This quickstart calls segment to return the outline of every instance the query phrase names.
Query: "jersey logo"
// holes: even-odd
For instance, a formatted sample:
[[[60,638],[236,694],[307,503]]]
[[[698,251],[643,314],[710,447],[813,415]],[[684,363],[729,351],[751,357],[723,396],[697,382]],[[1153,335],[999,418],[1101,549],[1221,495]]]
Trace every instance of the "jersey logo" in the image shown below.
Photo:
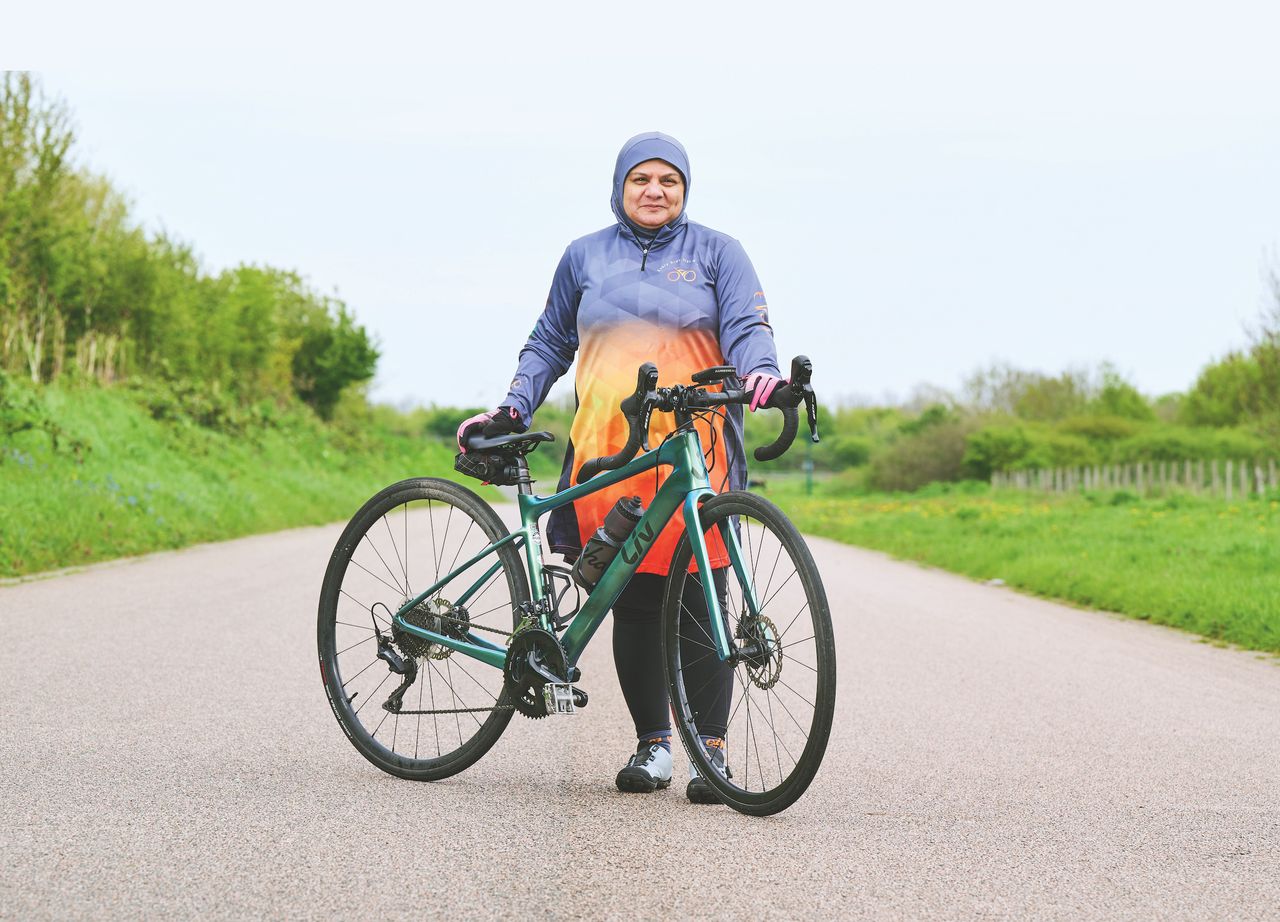
[[[667,278],[671,281],[683,281],[693,283],[697,278],[697,274],[695,270],[691,269],[675,268],[667,273]]]

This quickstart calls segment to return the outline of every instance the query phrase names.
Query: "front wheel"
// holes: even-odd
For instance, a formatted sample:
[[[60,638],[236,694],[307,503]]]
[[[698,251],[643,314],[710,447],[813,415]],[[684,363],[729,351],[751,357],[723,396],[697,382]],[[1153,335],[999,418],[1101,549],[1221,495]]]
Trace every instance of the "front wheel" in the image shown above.
[[[729,642],[736,652],[729,662],[719,662],[702,594],[702,575],[688,570],[693,551],[685,534],[673,557],[663,606],[663,650],[676,727],[692,763],[723,803],[753,816],[774,814],[793,804],[811,784],[824,755],[833,719],[836,678],[835,651],[828,604],[817,568],[800,534],[782,512],[769,501],[750,493],[731,492],[710,498],[700,508],[700,518],[708,544],[716,532],[738,562],[714,573]],[[708,757],[703,739],[723,740],[728,771],[721,775]]]
[[[381,770],[410,780],[436,780],[460,772],[490,750],[513,716],[513,703],[504,688],[502,671],[401,630],[392,623],[392,615],[415,596],[456,570],[455,576],[404,616],[408,622],[461,639],[471,636],[505,644],[528,599],[526,574],[518,549],[511,542],[470,564],[486,547],[509,534],[494,510],[472,491],[444,479],[420,478],[395,483],[372,498],[356,513],[339,538],[325,574],[318,611],[318,643],[321,674],[333,713],[356,749]]]

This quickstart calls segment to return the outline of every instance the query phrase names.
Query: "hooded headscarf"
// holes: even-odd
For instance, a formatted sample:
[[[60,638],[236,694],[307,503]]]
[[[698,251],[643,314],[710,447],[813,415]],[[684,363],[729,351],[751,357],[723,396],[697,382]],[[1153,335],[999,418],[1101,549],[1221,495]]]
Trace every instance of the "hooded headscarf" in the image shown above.
[[[615,165],[611,203],[613,213],[619,222],[639,237],[646,239],[662,239],[686,221],[688,199],[691,180],[687,153],[678,140],[660,132],[647,132],[635,136],[627,141],[620,150]],[[672,165],[680,172],[684,180],[684,202],[680,213],[676,220],[655,230],[637,225],[628,218],[623,207],[623,190],[626,177],[635,166],[652,159],[659,159]]]

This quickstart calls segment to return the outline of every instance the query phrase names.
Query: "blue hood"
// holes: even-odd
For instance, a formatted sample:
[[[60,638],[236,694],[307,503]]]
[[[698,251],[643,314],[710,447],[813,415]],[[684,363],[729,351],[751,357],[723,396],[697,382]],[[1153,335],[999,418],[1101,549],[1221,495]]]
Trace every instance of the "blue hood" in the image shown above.
[[[614,169],[611,208],[618,222],[638,237],[663,242],[687,220],[687,209],[691,179],[687,154],[680,142],[668,135],[658,132],[646,132],[629,139],[623,146],[618,155]],[[626,215],[622,205],[623,187],[626,176],[634,166],[652,159],[659,159],[671,164],[683,175],[685,187],[684,202],[680,214],[675,221],[654,231],[634,224]]]

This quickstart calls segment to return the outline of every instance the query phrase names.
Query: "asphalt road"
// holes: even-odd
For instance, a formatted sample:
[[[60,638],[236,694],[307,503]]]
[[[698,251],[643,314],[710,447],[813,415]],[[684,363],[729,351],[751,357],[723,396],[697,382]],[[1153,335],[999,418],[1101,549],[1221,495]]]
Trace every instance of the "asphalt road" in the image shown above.
[[[382,775],[351,748],[328,710],[315,661],[315,609],[322,572],[339,530],[335,525],[183,550],[0,589],[3,731],[0,735],[0,917],[7,919],[190,917],[570,918],[1280,918],[1280,664],[1148,625],[1064,607],[820,540],[810,541],[833,603],[840,681],[835,727],[823,769],[805,797],[783,814],[763,820],[686,802],[681,783],[658,795],[620,795],[611,782],[632,744],[604,626],[582,664],[592,704],[575,717],[514,721],[492,752],[465,773],[440,783],[416,784]]]

